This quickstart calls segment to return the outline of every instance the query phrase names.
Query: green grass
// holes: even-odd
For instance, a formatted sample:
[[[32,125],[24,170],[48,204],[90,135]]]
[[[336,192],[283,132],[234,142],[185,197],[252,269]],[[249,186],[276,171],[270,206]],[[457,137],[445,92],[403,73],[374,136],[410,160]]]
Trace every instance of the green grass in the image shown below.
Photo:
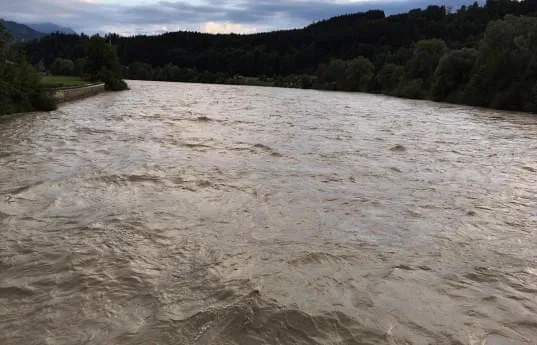
[[[73,87],[87,85],[88,83],[84,81],[79,77],[73,76],[43,76],[41,79],[41,85],[45,88]]]

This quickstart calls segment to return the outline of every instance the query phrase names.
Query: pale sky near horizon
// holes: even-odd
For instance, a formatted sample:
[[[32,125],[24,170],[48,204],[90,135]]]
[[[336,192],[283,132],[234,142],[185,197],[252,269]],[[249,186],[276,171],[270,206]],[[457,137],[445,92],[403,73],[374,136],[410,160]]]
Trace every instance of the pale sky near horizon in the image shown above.
[[[173,31],[185,30],[215,33],[249,33],[302,27],[316,21],[338,15],[374,9],[384,9],[387,14],[405,11],[411,8],[424,7],[428,4],[440,5],[442,0],[16,0],[0,0],[0,18],[25,23],[49,22],[73,28],[77,32],[94,33],[114,32],[124,35],[140,34],[152,34]],[[458,4],[466,0],[453,0]]]

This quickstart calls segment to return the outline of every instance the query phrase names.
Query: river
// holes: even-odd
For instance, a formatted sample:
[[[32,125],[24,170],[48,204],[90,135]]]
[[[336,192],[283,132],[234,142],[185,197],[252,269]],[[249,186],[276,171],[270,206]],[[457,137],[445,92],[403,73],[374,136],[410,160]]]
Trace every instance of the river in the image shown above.
[[[205,344],[209,345],[292,344],[342,345],[347,344],[490,345],[537,344],[537,116],[371,95],[270,88],[131,81],[131,91],[105,94],[60,106],[59,111],[0,117],[0,343],[4,345],[155,344]]]

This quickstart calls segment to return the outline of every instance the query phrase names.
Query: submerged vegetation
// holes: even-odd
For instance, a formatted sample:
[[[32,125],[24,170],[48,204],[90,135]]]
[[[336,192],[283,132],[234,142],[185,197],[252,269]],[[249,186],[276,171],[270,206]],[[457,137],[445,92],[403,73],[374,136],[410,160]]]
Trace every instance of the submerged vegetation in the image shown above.
[[[77,35],[53,34],[23,46],[31,63],[46,69],[68,71],[73,74],[106,81],[108,89],[121,89],[126,86],[121,80],[121,74],[129,79],[262,85],[380,93],[401,97],[442,101],[497,108],[537,112],[537,1],[488,0],[482,7],[478,3],[455,10],[434,6],[390,16],[379,10],[340,16],[316,23],[302,29],[246,35],[216,35],[188,32],[177,32],[154,36],[121,37],[115,34],[100,38]]]

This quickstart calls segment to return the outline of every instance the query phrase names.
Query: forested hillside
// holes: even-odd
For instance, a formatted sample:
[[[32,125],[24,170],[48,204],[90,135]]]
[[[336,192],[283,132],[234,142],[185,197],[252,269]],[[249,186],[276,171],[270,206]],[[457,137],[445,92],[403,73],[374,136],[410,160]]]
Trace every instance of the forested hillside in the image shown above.
[[[12,37],[0,22],[0,115],[19,112],[23,112],[37,109],[46,110],[54,109],[55,105],[41,93],[41,88],[39,84],[39,75],[31,64],[27,63],[24,57],[20,54],[18,50],[8,47],[8,42],[12,41]]]
[[[342,16],[315,23],[302,29],[247,35],[215,35],[190,32],[177,32],[154,36],[121,37],[113,34],[106,39],[116,47],[126,77],[134,79],[211,82],[253,82],[258,84],[354,91],[377,92],[396,96],[444,101],[509,109],[536,111],[537,106],[533,100],[537,92],[537,21],[534,17],[537,12],[537,0],[519,1],[489,1],[482,7],[476,3],[451,12],[442,7],[431,6],[423,10],[412,10],[407,13],[389,16],[378,10]],[[57,58],[68,59],[74,62],[83,58],[86,36],[54,34],[24,47],[32,63],[51,66]]]
[[[71,34],[76,34],[76,32],[72,29],[68,27],[59,26],[59,25],[52,23],[32,23],[27,25],[29,26],[29,27],[39,32],[45,33],[46,34],[55,33],[60,32],[58,33]]]
[[[56,109],[56,100],[47,93],[41,79],[42,75],[37,69],[45,69],[44,65],[39,63],[34,67],[28,61],[20,46],[13,43],[13,35],[0,23],[0,115],[38,110],[51,110]],[[84,76],[84,80],[91,82],[104,82],[107,90],[116,91],[128,89],[127,84],[121,79],[121,66],[115,50],[101,37],[96,36],[84,40],[84,50],[83,65],[77,65],[79,73]],[[69,59],[58,59],[48,68],[65,68],[69,66],[74,70],[74,63]]]
[[[15,40],[20,41],[29,41],[40,38],[46,35],[45,33],[41,32],[30,27],[26,25],[10,21],[6,21],[0,18],[0,23],[11,35]]]

